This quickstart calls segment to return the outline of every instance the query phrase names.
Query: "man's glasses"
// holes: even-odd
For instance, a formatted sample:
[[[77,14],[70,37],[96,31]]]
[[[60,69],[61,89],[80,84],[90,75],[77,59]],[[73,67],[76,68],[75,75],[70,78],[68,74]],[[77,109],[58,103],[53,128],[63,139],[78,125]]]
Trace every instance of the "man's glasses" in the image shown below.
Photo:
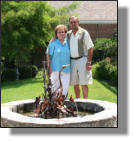
[[[76,21],[72,21],[74,22],[70,22],[70,24],[76,24]]]

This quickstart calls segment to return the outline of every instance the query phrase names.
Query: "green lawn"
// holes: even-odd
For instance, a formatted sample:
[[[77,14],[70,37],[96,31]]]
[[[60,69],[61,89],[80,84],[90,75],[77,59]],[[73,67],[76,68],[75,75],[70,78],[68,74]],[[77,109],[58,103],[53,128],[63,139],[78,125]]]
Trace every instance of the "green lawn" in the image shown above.
[[[1,92],[1,103],[4,103],[17,100],[32,99],[33,99],[37,96],[41,95],[43,92],[43,83],[42,74],[43,73],[39,72],[36,78],[26,79],[24,80],[20,80],[12,82],[8,82],[2,83]],[[117,88],[109,85],[107,82],[103,81],[101,81],[94,79],[92,85],[89,85],[89,99],[93,99],[104,100],[112,102],[117,103]],[[75,96],[72,85],[71,87],[70,85],[69,92],[69,96],[72,95],[73,95],[74,98]],[[81,98],[83,98],[82,95],[81,93]]]

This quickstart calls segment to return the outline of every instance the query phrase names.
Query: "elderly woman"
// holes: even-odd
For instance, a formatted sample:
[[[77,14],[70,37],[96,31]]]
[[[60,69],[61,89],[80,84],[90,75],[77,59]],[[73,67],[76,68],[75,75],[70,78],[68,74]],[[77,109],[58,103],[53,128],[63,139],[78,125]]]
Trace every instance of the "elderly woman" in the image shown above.
[[[50,73],[51,80],[53,87],[53,91],[57,90],[60,86],[59,75],[59,71],[61,70],[62,66],[66,65],[66,69],[65,67],[61,72],[60,78],[62,85],[63,92],[61,93],[66,97],[67,95],[69,86],[70,78],[70,51],[69,49],[67,40],[65,40],[66,35],[67,31],[67,27],[63,25],[58,25],[55,29],[56,40],[50,42],[46,52],[47,56],[48,65],[48,69]]]

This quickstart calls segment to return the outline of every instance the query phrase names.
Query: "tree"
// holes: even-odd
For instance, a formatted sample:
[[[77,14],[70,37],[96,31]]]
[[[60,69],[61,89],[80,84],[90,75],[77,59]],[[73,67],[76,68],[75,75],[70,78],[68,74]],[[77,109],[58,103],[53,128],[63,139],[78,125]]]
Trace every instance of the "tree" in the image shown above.
[[[12,61],[14,61],[17,67],[20,61],[28,62],[30,58],[30,53],[39,49],[40,48],[44,48],[48,45],[47,44],[54,34],[54,29],[57,24],[66,24],[66,20],[68,23],[68,17],[70,16],[69,12],[74,9],[79,5],[75,2],[70,5],[70,6],[58,9],[55,8],[51,6],[46,2],[44,1],[21,1],[17,2],[13,1],[2,1],[2,13],[1,17],[2,31],[2,56],[5,57],[5,60]]]

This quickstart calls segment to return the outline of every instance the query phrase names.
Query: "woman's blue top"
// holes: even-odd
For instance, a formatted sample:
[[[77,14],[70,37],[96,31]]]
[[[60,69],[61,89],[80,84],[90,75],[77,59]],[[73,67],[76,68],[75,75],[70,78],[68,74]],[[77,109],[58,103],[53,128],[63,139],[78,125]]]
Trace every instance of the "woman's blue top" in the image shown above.
[[[70,73],[70,51],[67,40],[64,41],[64,43],[62,43],[57,39],[54,41],[50,42],[46,51],[47,52],[45,53],[50,55],[51,62],[51,66],[52,72],[56,72],[60,71],[60,70],[62,67],[62,65],[68,65],[67,67],[62,70],[62,72]]]

